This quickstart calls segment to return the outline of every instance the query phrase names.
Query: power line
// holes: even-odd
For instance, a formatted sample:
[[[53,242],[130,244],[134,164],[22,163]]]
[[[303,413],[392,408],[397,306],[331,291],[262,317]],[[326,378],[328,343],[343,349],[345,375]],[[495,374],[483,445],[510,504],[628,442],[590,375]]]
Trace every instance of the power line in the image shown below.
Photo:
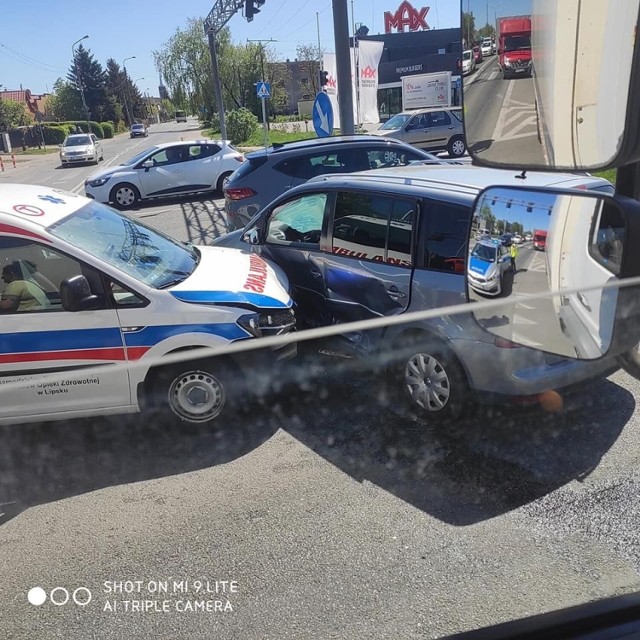
[[[0,52],[17,61],[32,67],[54,72],[57,71],[66,70],[66,68],[42,62],[28,56],[0,42]]]

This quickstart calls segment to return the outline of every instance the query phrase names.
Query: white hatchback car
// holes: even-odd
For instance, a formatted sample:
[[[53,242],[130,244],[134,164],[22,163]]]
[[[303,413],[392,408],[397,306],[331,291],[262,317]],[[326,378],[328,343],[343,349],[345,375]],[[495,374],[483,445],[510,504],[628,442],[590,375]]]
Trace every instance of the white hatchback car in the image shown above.
[[[112,203],[116,206],[123,209],[135,206],[140,200],[221,190],[228,178],[244,161],[244,155],[233,147],[229,141],[215,140],[195,140],[160,144],[145,150],[122,164],[101,171],[90,176],[85,182],[85,194],[89,197],[105,203]]]
[[[72,164],[92,162],[96,164],[104,158],[102,145],[96,135],[83,133],[84,134],[76,134],[67,136],[60,148],[59,155],[62,166],[67,166]]]

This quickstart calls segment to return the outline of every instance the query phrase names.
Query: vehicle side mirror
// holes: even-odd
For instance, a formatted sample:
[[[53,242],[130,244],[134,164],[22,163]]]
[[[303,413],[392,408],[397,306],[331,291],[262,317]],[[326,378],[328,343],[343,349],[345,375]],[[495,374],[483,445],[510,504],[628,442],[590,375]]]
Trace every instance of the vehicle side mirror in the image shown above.
[[[496,28],[500,43],[501,69],[498,75],[482,83],[475,83],[466,77],[462,79],[465,108],[465,135],[469,152],[475,164],[488,167],[536,170],[587,171],[631,164],[640,160],[640,91],[640,38],[636,37],[640,8],[640,0],[628,0],[624,2],[567,3],[560,0],[531,2],[531,14],[498,18]]]
[[[530,189],[519,187],[490,187],[479,195],[474,208],[474,226],[496,230],[497,224],[508,233],[532,234],[533,242],[518,248],[515,260],[515,272],[491,269],[492,259],[497,249],[492,240],[471,240],[467,263],[467,290],[470,301],[483,305],[472,313],[477,322],[488,332],[504,340],[564,357],[585,360],[618,355],[637,346],[640,336],[640,285],[621,286],[624,279],[640,276],[640,253],[633,249],[640,241],[640,202],[623,197],[587,193],[575,190]],[[474,237],[476,229],[472,229],[470,238]]]
[[[85,276],[80,275],[76,275],[62,281],[60,287],[61,302],[64,310],[73,312],[87,310],[93,310],[101,308],[102,304],[98,296],[92,294],[88,281]]]
[[[154,164],[153,160],[145,160],[141,165],[144,169],[149,170],[147,169],[153,168]]]
[[[260,244],[260,235],[259,231],[257,227],[253,227],[242,234],[242,241],[246,243],[255,245]]]

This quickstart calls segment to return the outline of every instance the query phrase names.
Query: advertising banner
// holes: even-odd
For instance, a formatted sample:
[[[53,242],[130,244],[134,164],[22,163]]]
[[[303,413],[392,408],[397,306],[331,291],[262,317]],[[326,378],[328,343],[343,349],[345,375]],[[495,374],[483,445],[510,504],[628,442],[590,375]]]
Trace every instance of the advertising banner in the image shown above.
[[[367,40],[359,40],[359,54],[358,64],[359,74],[359,123],[380,123],[379,116],[377,94],[379,81],[378,72],[378,67],[384,48],[384,43],[379,41]]]
[[[403,110],[407,110],[431,107],[446,106],[451,106],[452,91],[451,82],[452,75],[451,72],[406,76],[402,78],[402,88]]]

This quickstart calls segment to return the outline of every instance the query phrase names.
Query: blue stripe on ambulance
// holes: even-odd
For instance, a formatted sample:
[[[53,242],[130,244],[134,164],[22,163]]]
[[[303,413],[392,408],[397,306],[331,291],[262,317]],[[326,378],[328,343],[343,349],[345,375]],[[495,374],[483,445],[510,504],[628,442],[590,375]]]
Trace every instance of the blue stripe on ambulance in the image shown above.
[[[184,302],[206,304],[248,304],[260,308],[289,308],[294,304],[290,297],[286,303],[274,298],[261,294],[248,292],[216,291],[179,291],[174,290],[170,292],[176,299]]]

